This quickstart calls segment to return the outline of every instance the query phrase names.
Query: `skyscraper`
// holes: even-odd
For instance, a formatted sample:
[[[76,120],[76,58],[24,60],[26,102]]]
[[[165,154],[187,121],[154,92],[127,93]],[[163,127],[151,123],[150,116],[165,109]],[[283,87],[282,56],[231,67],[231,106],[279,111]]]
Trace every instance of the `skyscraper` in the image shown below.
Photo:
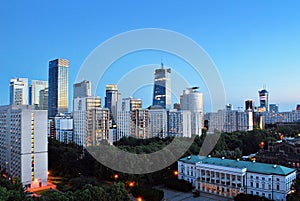
[[[115,125],[117,118],[117,106],[118,100],[122,99],[121,98],[121,94],[118,91],[117,85],[115,84],[107,84],[106,86],[106,90],[105,105],[104,107],[109,109],[110,111],[111,126]]]
[[[49,92],[48,99],[48,117],[55,117],[56,114],[61,113],[68,112],[68,75],[69,61],[65,59],[57,59],[49,62],[49,72],[48,87],[49,85],[48,94]]]
[[[268,98],[269,94],[267,90],[265,89],[263,89],[258,92],[259,93],[260,107],[260,111],[268,111]]]
[[[153,101],[152,105],[155,106],[160,106],[165,109],[171,109],[171,81],[170,79],[171,69],[165,69],[163,65],[164,64],[162,64],[160,69],[156,69],[155,71],[154,78],[154,86],[153,97]]]
[[[44,88],[48,88],[48,81],[36,80],[32,80],[29,89],[29,104],[31,105],[35,105],[39,108],[38,109],[40,108],[39,103],[40,95],[40,91],[46,89]]]
[[[28,103],[28,78],[14,78],[10,80],[10,104],[21,105],[27,105]]]
[[[75,83],[74,85],[73,92],[73,98],[82,97],[87,97],[91,96],[91,82],[86,80],[83,81],[79,83]]]

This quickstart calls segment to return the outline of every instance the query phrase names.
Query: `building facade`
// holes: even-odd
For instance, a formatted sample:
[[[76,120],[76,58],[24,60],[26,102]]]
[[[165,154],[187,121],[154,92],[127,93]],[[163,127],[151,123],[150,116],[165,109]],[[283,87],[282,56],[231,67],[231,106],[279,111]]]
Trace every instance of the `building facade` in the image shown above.
[[[46,186],[48,177],[47,173],[48,171],[48,155],[47,124],[47,111],[41,110],[35,110],[34,106],[22,105],[10,105],[8,106],[0,106],[0,164],[1,168],[5,168],[9,177],[11,178],[18,177],[25,188],[33,188]]]
[[[12,78],[10,81],[10,105],[14,104],[17,105],[27,105],[28,103],[28,78]]]
[[[94,146],[100,144],[104,140],[109,141],[109,109],[101,107],[101,101],[100,97],[79,97],[74,99],[73,104],[73,114],[74,128],[73,126],[74,132],[74,142],[79,145],[81,145],[85,147],[90,146]]]
[[[171,109],[171,81],[170,77],[171,71],[170,67],[169,69],[164,68],[163,63],[160,69],[155,69],[154,79],[154,83],[153,98],[152,106],[160,106],[165,109]]]
[[[241,193],[263,196],[269,199],[276,200],[281,200],[285,201],[286,197],[289,192],[293,181],[296,177],[296,170],[282,166],[248,161],[233,160],[222,158],[218,158],[192,155],[188,157],[183,158],[178,161],[178,179],[182,179],[191,183],[198,191],[214,194],[225,197],[232,198]]]
[[[203,93],[198,92],[198,87],[194,87],[192,88],[188,88],[183,91],[183,95],[180,98],[180,102],[181,110],[185,111],[189,111],[191,114],[191,133],[195,135],[201,135],[202,131],[202,128],[204,124],[204,112],[203,97]]]
[[[40,95],[44,95],[43,94],[43,93],[41,94],[41,90],[46,90],[44,89],[48,88],[48,81],[38,80],[32,80],[29,89],[29,104],[37,106],[38,109],[42,108],[40,107],[44,108],[44,106],[40,106]],[[42,98],[45,99],[45,96]],[[43,101],[42,104],[44,104]],[[45,91],[44,92],[45,94]],[[48,102],[48,99],[47,100]]]
[[[269,92],[265,89],[261,89],[263,90],[258,91],[259,95],[259,99],[260,103],[259,111],[262,112],[268,111],[269,101]]]
[[[58,58],[60,59],[56,59],[49,62],[49,68],[48,89],[48,117],[50,118],[54,118],[57,114],[62,113],[68,112],[68,80],[69,62],[68,60]]]
[[[298,138],[285,138],[282,140],[268,143],[268,148],[267,150],[261,149],[257,155],[256,154],[257,161],[269,163],[271,163],[283,165],[289,167],[300,169],[300,137],[296,137]]]
[[[39,95],[40,93],[39,98],[39,106],[38,106],[40,110],[48,110],[48,88],[47,88],[40,90]]]
[[[119,140],[124,137],[129,137],[129,136],[143,139],[151,137],[150,136],[150,123],[149,110],[147,109],[142,109],[142,101],[143,100],[130,97],[128,98],[124,98],[118,102],[117,119],[117,138],[115,139]]]
[[[83,81],[79,83],[75,83],[73,86],[73,98],[82,97],[87,97],[91,96],[91,82],[86,80]]]
[[[110,84],[106,85],[106,92],[105,101],[105,105],[104,107],[109,109],[110,111],[111,116],[110,119],[110,127],[113,128],[115,127],[117,119],[117,111],[118,107],[117,105],[119,101],[120,99],[121,101],[121,95],[118,91],[118,88],[116,84]]]
[[[164,138],[168,136],[168,129],[167,127],[168,125],[167,110],[164,109],[160,107],[157,108],[152,106],[149,110],[150,130],[150,138],[158,137],[160,138]]]
[[[59,114],[54,118],[55,126],[55,134],[56,140],[67,144],[73,142],[73,120],[72,115],[68,113],[63,113],[65,114]]]

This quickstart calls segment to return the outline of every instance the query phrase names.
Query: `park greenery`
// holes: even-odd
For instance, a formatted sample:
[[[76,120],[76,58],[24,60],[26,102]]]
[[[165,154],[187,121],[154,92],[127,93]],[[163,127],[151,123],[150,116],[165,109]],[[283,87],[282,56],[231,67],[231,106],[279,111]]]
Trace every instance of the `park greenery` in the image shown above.
[[[50,177],[51,175],[62,179],[56,184],[59,191],[51,190],[43,193],[40,198],[35,198],[35,200],[47,201],[54,200],[62,201],[83,200],[87,201],[92,200],[110,200],[114,201],[121,200],[130,200],[129,195],[131,194],[136,197],[140,196],[147,200],[155,201],[160,200],[163,196],[163,192],[152,187],[163,184],[168,187],[177,190],[185,192],[191,190],[191,185],[183,181],[178,181],[177,177],[174,173],[177,169],[177,162],[159,171],[147,174],[139,175],[127,174],[115,171],[101,164],[97,161],[85,150],[80,146],[73,143],[65,144],[49,138],[48,151]],[[268,142],[279,140],[282,136],[291,137],[298,135],[300,129],[293,129],[289,127],[283,127],[279,128],[270,128],[263,130],[258,129],[246,132],[239,131],[231,133],[222,133],[216,145],[210,154],[215,157],[224,157],[234,159],[257,152],[261,149],[267,149]],[[173,141],[172,137],[163,138],[139,139],[130,137],[121,139],[113,145],[125,151],[138,154],[155,152],[165,147]],[[18,179],[10,180],[4,177],[5,173],[2,171],[0,179],[0,200],[9,201],[30,200],[33,198],[27,198],[23,188]],[[203,130],[203,134],[195,137],[194,141],[182,157],[198,154],[206,136],[205,130]],[[288,196],[288,200],[299,200],[300,184],[299,179],[292,185],[296,193]],[[264,147],[261,147],[261,142],[264,142]],[[184,142],[184,137],[181,141]]]

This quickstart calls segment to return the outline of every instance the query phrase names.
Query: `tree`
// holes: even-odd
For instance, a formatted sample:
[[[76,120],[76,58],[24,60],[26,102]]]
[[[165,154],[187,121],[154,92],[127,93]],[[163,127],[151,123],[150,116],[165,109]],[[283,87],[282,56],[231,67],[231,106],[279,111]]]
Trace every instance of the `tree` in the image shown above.
[[[109,191],[109,200],[112,201],[130,201],[130,199],[128,195],[128,193],[125,187],[124,183],[118,182],[119,183],[114,183],[111,187]]]

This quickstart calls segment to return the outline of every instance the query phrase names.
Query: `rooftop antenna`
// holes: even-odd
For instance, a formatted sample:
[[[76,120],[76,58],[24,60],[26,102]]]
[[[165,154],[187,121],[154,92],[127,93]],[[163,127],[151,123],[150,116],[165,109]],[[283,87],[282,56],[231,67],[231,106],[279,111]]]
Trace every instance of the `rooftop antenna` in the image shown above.
[[[161,57],[161,66],[162,70],[164,67],[162,55]]]

